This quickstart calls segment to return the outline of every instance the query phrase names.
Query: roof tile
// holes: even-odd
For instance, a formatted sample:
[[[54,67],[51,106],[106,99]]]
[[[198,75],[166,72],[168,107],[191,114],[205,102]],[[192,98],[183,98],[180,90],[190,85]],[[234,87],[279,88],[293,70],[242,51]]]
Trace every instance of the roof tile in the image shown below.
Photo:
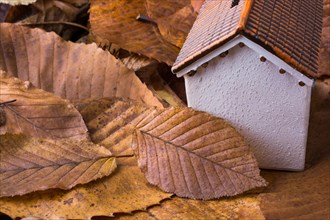
[[[254,0],[251,6],[251,0],[240,0],[237,6],[231,7],[232,1],[226,0],[206,0],[197,19],[194,24],[178,57],[172,69],[177,72],[228,41],[235,36],[240,33],[247,36],[252,40],[268,49],[283,60],[306,75],[312,77],[317,76],[318,64],[318,56],[322,26],[322,0],[313,0],[313,4],[308,0]],[[241,18],[246,22],[243,27],[240,27]],[[250,13],[245,14],[246,10]]]

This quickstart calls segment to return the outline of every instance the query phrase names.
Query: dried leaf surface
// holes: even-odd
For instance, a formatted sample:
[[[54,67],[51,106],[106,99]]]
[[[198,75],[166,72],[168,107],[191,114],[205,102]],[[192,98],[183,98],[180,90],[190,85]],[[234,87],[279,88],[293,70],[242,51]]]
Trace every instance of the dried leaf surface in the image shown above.
[[[83,117],[94,143],[97,143],[107,147],[112,152],[114,156],[126,156],[133,155],[133,152],[131,148],[133,132],[138,122],[139,122],[151,112],[155,108],[150,108],[140,103],[131,100],[118,98],[108,99],[102,98],[104,99],[92,100],[86,100],[76,105]]]
[[[319,59],[319,76],[325,76],[329,77],[330,75],[330,70],[329,72],[330,64],[330,1],[326,0],[324,0],[323,9],[323,26],[322,30],[321,41]]]
[[[61,138],[86,139],[88,138],[87,129],[83,120],[80,114],[71,103],[52,94],[39,89],[34,88],[29,81],[23,82],[16,78],[12,77],[0,70],[0,102],[15,100],[17,102],[1,105],[0,108],[6,113],[6,123],[2,126],[0,126],[0,134],[11,133],[24,133],[24,134],[36,137]]]
[[[114,158],[108,150],[103,147],[99,146],[87,141],[62,140],[40,139],[30,138],[23,135],[15,135],[8,134],[0,136],[1,140],[0,147],[0,197],[9,196],[21,195],[40,190],[44,190],[52,188],[70,189],[78,184],[84,184],[99,178],[110,175],[116,167],[116,163]]]
[[[0,4],[1,3],[12,5],[27,5],[35,2],[38,0],[0,0]]]
[[[21,23],[28,24],[32,26],[36,25],[36,27],[42,28],[48,31],[53,31],[65,39],[68,40],[75,34],[83,29],[69,24],[65,22],[83,23],[84,16],[87,16],[87,8],[88,0],[72,0],[68,1],[48,0],[38,0],[32,4],[26,6],[12,7],[9,11],[6,17],[6,22],[15,23]],[[64,22],[67,25],[63,25]]]
[[[7,23],[0,23],[0,68],[17,77],[23,80],[29,80],[34,86],[56,94],[61,97],[71,100],[91,98],[112,97],[112,96],[129,98],[143,102],[149,105],[161,107],[163,105],[153,95],[134,73],[128,69],[119,61],[114,58],[110,53],[99,48],[94,44],[87,45],[63,41],[60,37],[53,33],[48,33],[39,29],[31,29]]]
[[[197,16],[196,12],[189,10],[183,11],[174,16],[169,24],[162,21],[169,20],[170,16],[186,6],[191,7],[189,0],[178,1],[170,0],[138,0],[134,1],[126,0],[117,0],[109,2],[102,0],[93,0],[91,3],[90,17],[91,27],[93,34],[112,43],[114,43],[127,50],[135,53],[142,54],[146,56],[171,65],[173,64],[179,51],[179,47],[175,44],[184,40]],[[135,19],[139,15],[149,16],[152,22],[142,22]],[[183,23],[179,25],[173,28],[175,23],[178,24]],[[162,18],[163,20],[157,21]]]
[[[259,170],[255,158],[247,145],[239,134],[229,125],[222,120],[206,113],[197,111],[187,108],[171,108],[160,110],[155,110],[151,113],[138,124],[138,128],[133,137],[133,148],[138,158],[139,166],[145,174],[150,183],[158,186],[166,192],[173,192],[179,196],[197,199],[209,199],[235,195],[256,187],[261,187],[266,185],[265,180],[259,176]]]
[[[4,213],[13,218],[31,216],[43,219],[57,219],[61,218],[70,219],[88,219],[94,216],[111,216],[115,213],[130,213],[137,210],[144,210],[148,207],[157,204],[164,199],[170,197],[170,194],[165,193],[148,184],[143,174],[138,167],[134,166],[122,165],[118,158],[118,167],[112,175],[84,185],[80,185],[69,191],[54,190],[50,190],[43,192],[36,192],[19,197],[9,198],[0,198],[0,212]]]
[[[330,186],[330,177],[329,173],[330,169],[330,152],[328,147],[324,146],[322,157],[318,161],[318,162],[303,172],[292,173],[288,172],[265,172],[264,175],[269,176],[272,180],[266,193],[259,195],[261,202],[261,209],[267,219],[330,219]]]
[[[160,206],[155,206],[150,208],[145,212],[136,212],[133,216],[123,215],[117,218],[121,220],[146,219],[150,220],[161,219],[224,219],[261,220],[265,219],[259,207],[260,203],[254,194],[249,196],[240,197],[234,198],[230,198],[219,200],[207,201],[193,200],[180,198],[176,197],[170,200],[163,201]]]

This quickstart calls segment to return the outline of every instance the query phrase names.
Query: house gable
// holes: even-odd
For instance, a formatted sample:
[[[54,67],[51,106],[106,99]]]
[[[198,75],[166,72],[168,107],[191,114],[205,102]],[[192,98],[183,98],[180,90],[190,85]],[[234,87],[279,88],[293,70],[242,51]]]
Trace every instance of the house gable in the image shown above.
[[[279,0],[275,1],[265,0],[245,0],[235,1],[239,3],[233,6],[233,1],[223,0],[214,1],[212,0],[206,0],[198,17],[194,24],[178,57],[172,69],[174,73],[182,72],[183,69],[230,41],[239,34],[243,35],[258,44],[262,46],[267,50],[286,62],[294,68],[309,77],[315,77],[317,74],[319,45],[322,26],[322,0],[315,0],[312,5],[309,0]]]
[[[209,112],[228,121],[231,124],[244,136],[254,152],[259,164],[262,168],[294,170],[302,170],[304,166],[305,150],[308,126],[311,86],[299,86],[297,78],[294,74],[280,74],[278,66],[268,59],[264,62],[260,62],[259,52],[247,46],[241,47],[237,44],[229,51],[228,56],[210,60],[207,66],[200,66],[195,75],[191,76],[185,75],[185,79],[188,103],[188,105],[196,109]],[[312,80],[297,72],[304,79],[312,81]]]

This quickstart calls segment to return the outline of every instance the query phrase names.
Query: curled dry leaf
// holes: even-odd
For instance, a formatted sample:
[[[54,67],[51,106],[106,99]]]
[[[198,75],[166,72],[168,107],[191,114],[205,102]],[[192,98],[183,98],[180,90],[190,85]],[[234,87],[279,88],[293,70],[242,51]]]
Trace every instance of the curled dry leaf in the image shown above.
[[[119,61],[114,58],[110,53],[99,48],[94,44],[87,45],[63,41],[60,37],[53,33],[48,33],[39,29],[31,29],[7,23],[0,23],[0,68],[17,77],[23,80],[29,80],[34,86],[56,94],[61,97],[72,100],[92,98],[111,97],[113,96],[130,98],[136,100],[141,101],[149,105],[161,107],[162,105],[154,95],[147,88],[134,73],[128,69]]]
[[[116,163],[114,158],[108,150],[103,147],[99,146],[87,141],[39,139],[32,138],[22,135],[15,135],[8,134],[0,136],[1,140],[0,147],[0,197],[20,195],[40,190],[44,190],[52,188],[70,189],[78,184],[84,184],[99,178],[110,175],[116,167]]]
[[[116,98],[110,99],[102,98],[104,99],[92,100],[86,100],[77,104],[76,105],[82,115],[90,133],[90,136],[93,142],[100,144],[106,147],[112,152],[114,156],[132,156],[133,152],[131,148],[133,132],[139,122],[151,112],[154,108],[150,108],[143,104],[126,99]]]
[[[10,103],[1,105],[0,109],[5,112],[6,122],[3,126],[0,126],[0,134],[11,133],[24,133],[24,134],[36,137],[61,138],[84,139],[88,139],[87,129],[83,120],[80,114],[71,103],[43,90],[34,88],[29,81],[23,82],[16,78],[11,76],[0,70],[0,102],[4,102],[13,100],[17,101]]]
[[[173,64],[179,52],[179,46],[184,40],[197,16],[193,10],[185,10],[176,14],[176,12],[185,7],[192,7],[189,0],[178,1],[176,0],[138,0],[134,1],[126,0],[117,0],[109,2],[104,0],[92,0],[90,14],[91,30],[93,34],[112,43],[116,44],[128,51],[138,53],[165,63],[169,65]],[[147,21],[139,21],[136,19],[138,15],[147,16]],[[171,21],[166,23],[164,20]],[[181,23],[183,25],[177,25]]]
[[[94,216],[111,216],[115,213],[130,213],[137,210],[144,210],[148,207],[157,204],[165,198],[169,198],[171,194],[165,193],[148,184],[143,174],[138,167],[125,165],[121,164],[111,176],[83,185],[79,185],[70,191],[50,190],[43,192],[36,192],[23,196],[11,198],[0,198],[0,212],[4,213],[13,218],[31,216],[42,219],[89,219]]]
[[[179,196],[197,199],[209,199],[218,198],[224,196],[233,196],[256,187],[261,187],[266,186],[266,181],[259,175],[259,171],[256,160],[248,146],[235,129],[220,119],[203,112],[195,111],[188,108],[171,108],[160,110],[155,110],[145,118],[138,124],[138,128],[133,137],[133,148],[138,158],[139,166],[145,174],[147,179],[151,184],[159,186],[163,191],[175,193]]]
[[[3,3],[11,5],[27,5],[35,2],[38,0],[0,0],[0,3]]]

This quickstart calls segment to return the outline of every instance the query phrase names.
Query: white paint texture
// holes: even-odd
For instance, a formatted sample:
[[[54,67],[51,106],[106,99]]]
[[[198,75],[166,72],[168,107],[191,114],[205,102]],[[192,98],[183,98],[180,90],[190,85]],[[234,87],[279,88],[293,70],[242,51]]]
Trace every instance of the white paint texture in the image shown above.
[[[229,54],[224,58],[216,57],[209,62],[207,68],[199,67],[196,74],[191,77],[185,75],[185,79],[188,105],[196,109],[209,112],[225,119],[236,128],[245,138],[253,150],[261,168],[292,170],[303,170],[305,162],[305,154],[308,126],[311,91],[311,87],[307,85],[303,86],[298,85],[299,79],[288,72],[280,75],[278,66],[269,61],[263,62],[259,61],[260,55],[253,50],[246,46],[242,48],[236,46],[229,50]]]

